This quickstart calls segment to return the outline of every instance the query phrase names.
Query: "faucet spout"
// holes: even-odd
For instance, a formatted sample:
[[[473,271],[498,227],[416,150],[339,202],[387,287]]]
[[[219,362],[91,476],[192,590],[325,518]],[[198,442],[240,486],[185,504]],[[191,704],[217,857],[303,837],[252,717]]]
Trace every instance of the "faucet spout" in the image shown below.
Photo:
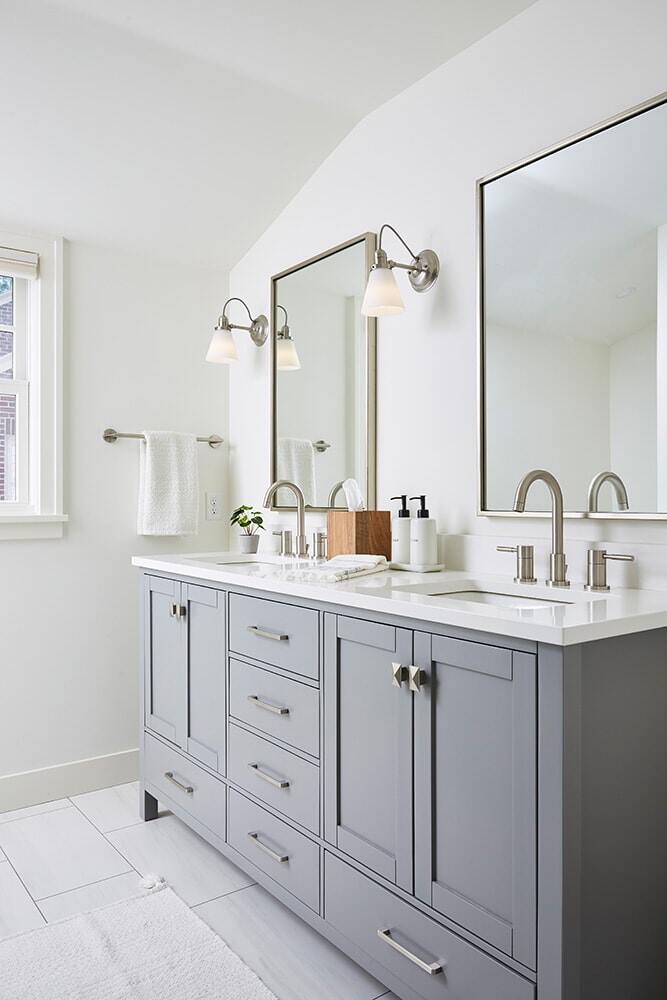
[[[272,483],[268,488],[264,497],[263,506],[267,507],[271,506],[276,492],[280,489],[287,489],[292,491],[295,497],[297,509],[297,529],[296,550],[297,556],[304,557],[307,555],[307,547],[305,528],[305,498],[303,492],[298,485],[290,481],[282,479]]]
[[[570,585],[566,575],[567,567],[564,551],[564,535],[563,496],[561,488],[557,480],[552,474],[545,470],[536,469],[526,473],[517,486],[513,508],[516,513],[524,513],[528,492],[533,483],[540,481],[546,485],[550,493],[552,509],[552,549],[550,559],[550,578],[546,581],[549,586],[567,587]]]
[[[620,477],[615,473],[610,471],[601,472],[594,477],[590,484],[588,492],[588,509],[589,513],[598,513],[598,505],[599,493],[602,486],[607,481],[611,484],[615,494],[619,511],[625,511],[629,510],[629,503],[627,491],[625,485]]]

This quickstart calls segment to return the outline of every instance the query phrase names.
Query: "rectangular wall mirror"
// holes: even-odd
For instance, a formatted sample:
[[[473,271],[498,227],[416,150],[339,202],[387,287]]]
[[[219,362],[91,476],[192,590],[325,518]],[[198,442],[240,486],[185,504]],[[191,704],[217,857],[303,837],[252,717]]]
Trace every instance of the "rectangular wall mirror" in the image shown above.
[[[480,459],[480,513],[509,513],[519,478],[533,467],[551,471],[562,485],[566,510],[572,514],[588,513],[588,488],[595,475],[608,469],[619,475],[628,490],[629,512],[619,514],[616,499],[608,482],[599,493],[598,516],[661,518],[667,514],[667,415],[667,96],[663,96],[565,143],[479,183]],[[547,491],[538,483],[528,497],[531,511],[549,510]]]
[[[302,488],[308,508],[325,512],[333,506],[345,508],[345,498],[341,489],[332,497],[337,485],[350,476],[358,481],[369,508],[375,506],[376,396],[376,320],[361,316],[361,304],[376,245],[376,234],[366,233],[294,266],[272,277],[272,383],[271,480],[288,479]],[[294,499],[289,491],[278,491],[273,509],[293,509]]]

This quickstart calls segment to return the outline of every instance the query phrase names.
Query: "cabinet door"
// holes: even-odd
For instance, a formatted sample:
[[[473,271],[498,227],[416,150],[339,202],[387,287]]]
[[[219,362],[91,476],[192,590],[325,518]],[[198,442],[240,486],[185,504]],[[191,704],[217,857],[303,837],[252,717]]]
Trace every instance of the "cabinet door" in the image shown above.
[[[407,669],[412,656],[412,633],[407,630],[341,616],[325,615],[324,705],[325,721],[325,836],[328,841],[359,862],[403,888],[412,890],[412,698],[405,680],[394,684],[394,664]]]
[[[225,593],[210,588],[188,584],[182,584],[182,602],[186,612],[183,620],[183,630],[186,636],[187,702],[186,732],[183,748],[194,758],[220,773],[224,773],[225,763]]]
[[[422,668],[423,685],[415,696],[415,894],[424,902],[530,968],[535,968],[536,910],[536,665],[533,655],[477,643],[415,633],[415,663]]]
[[[175,612],[181,601],[181,584],[176,581],[146,575],[144,594],[144,621],[145,719],[146,727],[182,747],[186,729],[186,679],[184,645],[185,630]]]

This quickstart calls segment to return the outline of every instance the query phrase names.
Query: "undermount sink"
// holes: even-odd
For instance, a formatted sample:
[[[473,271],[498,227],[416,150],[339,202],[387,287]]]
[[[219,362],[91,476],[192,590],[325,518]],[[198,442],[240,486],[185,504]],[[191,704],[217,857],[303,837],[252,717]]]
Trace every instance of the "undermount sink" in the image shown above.
[[[428,596],[441,597],[457,601],[478,603],[492,606],[519,609],[540,606],[545,607],[566,605],[572,603],[555,599],[545,598],[539,598],[479,590],[464,590],[441,593],[433,593]]]

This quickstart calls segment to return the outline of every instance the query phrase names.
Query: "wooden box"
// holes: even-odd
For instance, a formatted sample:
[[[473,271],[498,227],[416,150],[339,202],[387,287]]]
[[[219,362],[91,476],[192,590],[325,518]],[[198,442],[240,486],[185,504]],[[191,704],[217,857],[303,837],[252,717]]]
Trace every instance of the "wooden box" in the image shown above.
[[[328,515],[327,531],[328,549],[328,559],[338,555],[359,554],[384,555],[389,561],[391,557],[391,513],[387,511],[347,511],[329,510]]]

